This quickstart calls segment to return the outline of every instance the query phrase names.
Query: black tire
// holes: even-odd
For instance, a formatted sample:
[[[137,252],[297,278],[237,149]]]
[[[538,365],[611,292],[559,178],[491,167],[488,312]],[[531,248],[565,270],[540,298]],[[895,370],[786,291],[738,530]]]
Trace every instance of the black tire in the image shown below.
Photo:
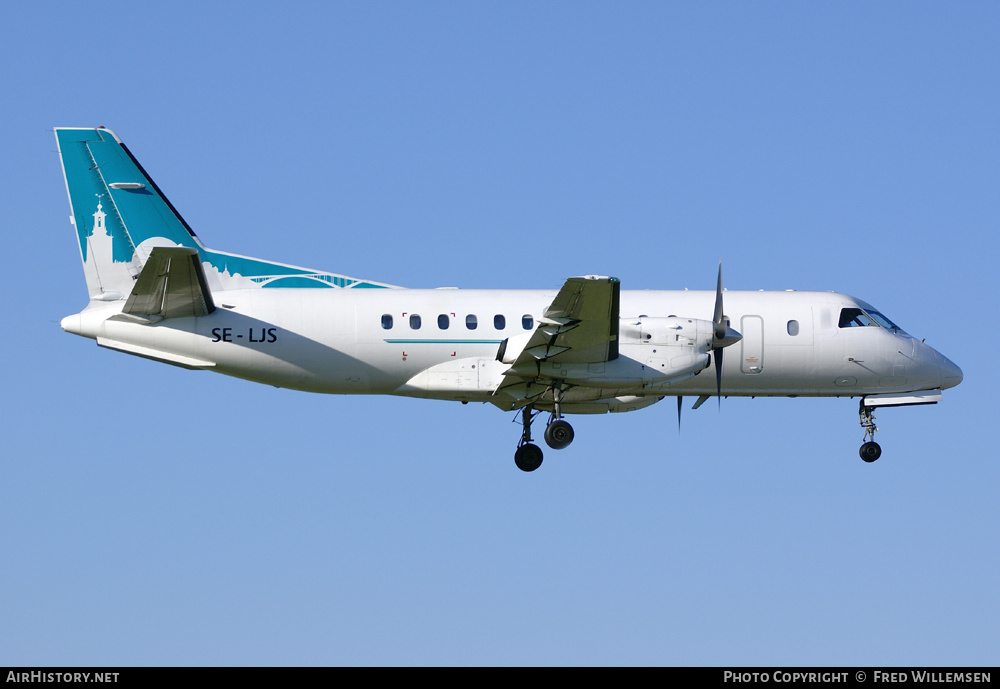
[[[859,452],[861,459],[868,463],[875,462],[881,456],[881,449],[879,445],[873,441],[870,441],[863,444],[860,449]]]
[[[517,467],[521,470],[527,472],[531,472],[539,468],[543,460],[543,454],[541,449],[535,445],[530,443],[521,446],[516,450],[514,459]]]
[[[574,432],[572,426],[567,422],[561,419],[558,419],[549,424],[546,429],[544,434],[545,440],[549,447],[556,449],[562,449],[568,446],[574,440]]]

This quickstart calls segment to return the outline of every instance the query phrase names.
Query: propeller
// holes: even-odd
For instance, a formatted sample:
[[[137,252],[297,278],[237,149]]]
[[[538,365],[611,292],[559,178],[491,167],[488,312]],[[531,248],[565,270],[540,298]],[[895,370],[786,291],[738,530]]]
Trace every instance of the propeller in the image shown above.
[[[721,383],[723,363],[723,349],[742,340],[742,335],[734,329],[729,326],[724,317],[721,259],[719,265],[713,320],[712,354],[715,366],[717,397],[719,401],[719,406],[721,410]],[[680,431],[683,396],[677,396],[677,407],[678,429]],[[709,395],[701,395],[692,408],[697,409],[708,399]]]
[[[717,396],[720,410],[721,408],[721,384],[723,361],[723,349],[742,340],[742,335],[727,324],[724,319],[722,277],[722,263],[720,259],[718,273],[715,305],[713,319],[713,336],[712,349],[716,375]]]

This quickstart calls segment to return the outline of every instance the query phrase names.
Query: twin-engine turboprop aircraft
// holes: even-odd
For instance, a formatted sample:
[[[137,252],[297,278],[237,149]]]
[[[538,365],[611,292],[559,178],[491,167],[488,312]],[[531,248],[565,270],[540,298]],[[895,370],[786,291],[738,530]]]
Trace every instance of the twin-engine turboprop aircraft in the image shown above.
[[[537,413],[550,412],[544,441],[555,450],[568,446],[575,434],[563,415],[630,411],[649,406],[668,396],[677,398],[679,420],[683,395],[696,397],[695,409],[712,396],[809,396],[858,397],[865,441],[859,453],[866,462],[876,461],[882,452],[874,440],[876,407],[937,403],[943,390],[961,383],[962,370],[935,350],[910,336],[867,303],[842,294],[821,292],[723,292],[720,268],[716,291],[622,291],[616,277],[570,277],[559,290],[408,289],[206,249],[114,132],[101,128],[56,128],[56,135],[90,298],[86,309],[61,321],[63,330],[95,339],[101,346],[191,369],[204,369],[275,386],[322,393],[385,394],[492,404],[522,414],[523,430],[514,456],[517,467],[530,472],[542,463],[542,450],[532,442],[531,425]]]

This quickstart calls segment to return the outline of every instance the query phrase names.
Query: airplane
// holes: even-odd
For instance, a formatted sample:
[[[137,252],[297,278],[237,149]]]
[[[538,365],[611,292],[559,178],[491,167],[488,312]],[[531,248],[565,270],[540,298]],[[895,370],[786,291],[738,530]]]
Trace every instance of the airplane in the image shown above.
[[[880,407],[933,404],[964,378],[961,369],[923,341],[910,336],[868,303],[844,294],[829,292],[723,291],[720,261],[715,291],[625,291],[616,277],[591,275],[568,278],[559,290],[411,289],[207,249],[114,131],[102,128],[54,128],[89,295],[86,308],[61,320],[62,330],[93,339],[100,346],[188,369],[207,370],[278,387],[328,394],[382,394],[489,404],[521,416],[522,429],[514,457],[517,468],[530,473],[542,465],[543,453],[532,437],[532,421],[540,414],[549,413],[543,439],[551,449],[567,448],[575,432],[563,415],[634,411],[674,396],[679,423],[684,396],[697,398],[692,408],[722,396],[858,397],[863,440],[859,456],[868,463],[880,458],[873,412]]]

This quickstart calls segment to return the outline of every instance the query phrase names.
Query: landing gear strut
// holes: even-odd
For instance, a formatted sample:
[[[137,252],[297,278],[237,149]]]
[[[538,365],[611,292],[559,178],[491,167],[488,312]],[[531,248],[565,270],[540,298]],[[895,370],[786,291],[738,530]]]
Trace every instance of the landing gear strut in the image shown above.
[[[514,456],[516,466],[523,471],[528,472],[534,471],[541,465],[543,458],[542,450],[532,442],[531,433],[531,423],[537,412],[529,405],[521,409],[523,433]],[[562,419],[561,412],[562,389],[556,384],[553,388],[554,411],[546,427],[544,437],[547,445],[554,449],[562,449],[568,446],[574,439],[574,432],[572,426],[566,421]]]
[[[534,471],[542,464],[543,458],[542,450],[531,442],[531,436],[530,429],[533,411],[531,407],[529,406],[522,409],[522,423],[523,427],[522,436],[514,456],[516,466],[523,471],[528,472]]]
[[[862,460],[869,463],[876,461],[881,456],[881,448],[874,440],[874,434],[878,429],[874,421],[874,408],[865,406],[863,397],[859,408],[860,424],[865,430],[864,439],[865,441],[861,447],[859,453]]]

